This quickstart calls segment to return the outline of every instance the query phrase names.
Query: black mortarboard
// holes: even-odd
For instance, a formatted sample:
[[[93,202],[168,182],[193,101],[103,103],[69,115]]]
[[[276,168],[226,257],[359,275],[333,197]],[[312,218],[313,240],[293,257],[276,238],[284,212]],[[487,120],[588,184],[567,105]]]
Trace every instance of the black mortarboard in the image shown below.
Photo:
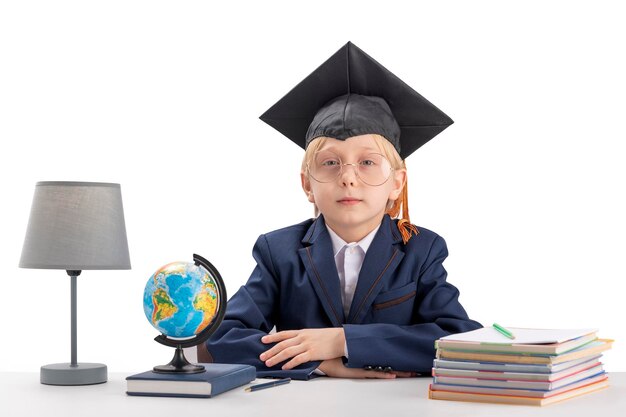
[[[453,123],[449,117],[401,80],[349,41],[259,118],[305,149],[309,142],[317,137],[326,136],[342,140],[362,134],[375,133],[382,135],[393,144],[403,159]]]

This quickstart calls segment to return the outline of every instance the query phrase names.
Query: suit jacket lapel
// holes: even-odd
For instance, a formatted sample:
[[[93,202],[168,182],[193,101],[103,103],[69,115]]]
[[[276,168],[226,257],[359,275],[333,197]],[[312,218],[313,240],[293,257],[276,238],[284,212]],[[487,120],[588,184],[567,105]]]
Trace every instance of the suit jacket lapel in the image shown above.
[[[348,317],[348,323],[360,324],[382,287],[382,284],[392,276],[395,270],[404,256],[404,252],[400,250],[398,243],[402,242],[401,236],[394,221],[392,221],[388,215],[385,215],[379,229],[367,251],[359,276],[355,292]]]
[[[344,314],[342,305],[340,285],[334,258],[332,243],[324,222],[323,216],[320,215],[312,224],[302,240],[304,247],[297,250],[307,272],[308,276],[323,307],[334,327],[340,327],[344,322]]]

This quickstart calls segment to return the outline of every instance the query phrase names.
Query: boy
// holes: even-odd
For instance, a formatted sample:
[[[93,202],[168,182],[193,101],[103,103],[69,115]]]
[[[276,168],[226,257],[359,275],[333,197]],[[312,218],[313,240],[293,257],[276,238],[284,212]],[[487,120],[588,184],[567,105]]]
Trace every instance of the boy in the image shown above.
[[[229,300],[224,322],[205,344],[214,362],[254,364],[258,376],[288,376],[295,379],[307,379],[314,374],[355,378],[383,378],[406,377],[430,372],[434,355],[434,341],[444,335],[472,330],[482,325],[470,319],[458,301],[458,290],[446,282],[446,272],[442,264],[448,253],[444,240],[429,230],[411,225],[408,213],[406,170],[403,159],[452,123],[448,117],[361,50],[349,42],[264,114],[260,117],[306,150],[301,173],[302,187],[319,217],[259,237],[252,252],[257,265],[247,283]],[[277,333],[268,334],[276,326]]]

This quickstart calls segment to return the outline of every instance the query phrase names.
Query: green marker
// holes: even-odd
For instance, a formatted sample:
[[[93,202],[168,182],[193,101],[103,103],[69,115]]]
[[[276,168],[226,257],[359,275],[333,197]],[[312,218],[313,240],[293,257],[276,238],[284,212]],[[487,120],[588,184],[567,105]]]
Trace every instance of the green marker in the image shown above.
[[[515,339],[515,337],[512,332],[505,328],[501,326],[496,323],[493,323],[493,328],[497,330],[500,333],[510,339]]]

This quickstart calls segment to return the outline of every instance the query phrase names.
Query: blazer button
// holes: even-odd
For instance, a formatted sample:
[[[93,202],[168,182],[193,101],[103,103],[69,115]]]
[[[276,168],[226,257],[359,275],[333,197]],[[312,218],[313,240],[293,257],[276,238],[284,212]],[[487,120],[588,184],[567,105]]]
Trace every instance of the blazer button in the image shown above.
[[[393,370],[394,369],[390,366],[385,366],[383,370],[385,371],[383,372],[392,372]]]
[[[365,365],[363,369],[367,371],[369,371],[373,370],[373,366],[369,365]]]
[[[384,371],[384,368],[382,366],[378,365],[374,367],[374,370],[380,372]]]

